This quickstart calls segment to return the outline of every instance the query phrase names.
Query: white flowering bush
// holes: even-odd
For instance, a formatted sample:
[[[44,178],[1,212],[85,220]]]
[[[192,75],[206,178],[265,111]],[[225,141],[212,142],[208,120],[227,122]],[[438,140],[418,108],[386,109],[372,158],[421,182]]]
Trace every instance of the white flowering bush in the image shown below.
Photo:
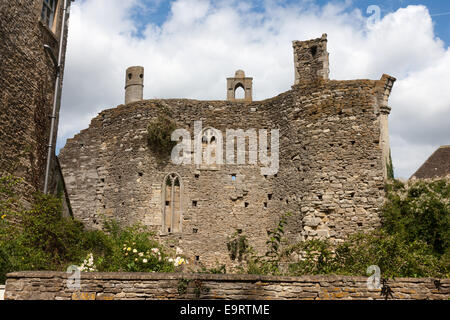
[[[188,264],[188,262],[185,258],[177,256],[175,259],[171,258],[168,259],[168,262],[173,263],[174,267],[178,267],[183,265]]]
[[[131,243],[124,243],[122,247],[125,264],[124,271],[142,271],[165,272],[177,271],[173,268],[175,268],[189,263],[184,257],[178,256],[174,258],[170,257],[164,250],[156,246],[146,250],[135,242]]]
[[[81,272],[93,272],[98,271],[94,263],[94,258],[92,253],[89,253],[87,257],[83,262],[79,268]]]
[[[116,222],[110,221],[105,223],[105,233],[107,236],[100,239],[102,249],[98,254],[94,254],[93,263],[97,271],[147,272],[172,272],[177,271],[177,267],[187,264],[187,260],[180,254],[175,254],[182,252],[179,248],[173,252],[169,251],[156,241],[154,233],[151,232],[143,226],[139,225],[121,228]],[[89,263],[89,257],[85,262]],[[98,243],[98,238],[95,242]]]
[[[64,217],[62,213],[62,201],[58,197],[36,193],[30,204],[25,207],[21,202],[20,191],[24,188],[22,179],[0,175],[0,284],[5,283],[7,272],[30,270],[43,270],[66,271],[68,266],[77,265],[84,272],[113,272],[118,271],[161,272],[173,272],[186,263],[180,252],[181,249],[170,251],[166,249],[156,240],[155,235],[144,226],[136,225],[129,227],[120,227],[116,221],[105,221],[103,230],[87,230],[79,220]]]

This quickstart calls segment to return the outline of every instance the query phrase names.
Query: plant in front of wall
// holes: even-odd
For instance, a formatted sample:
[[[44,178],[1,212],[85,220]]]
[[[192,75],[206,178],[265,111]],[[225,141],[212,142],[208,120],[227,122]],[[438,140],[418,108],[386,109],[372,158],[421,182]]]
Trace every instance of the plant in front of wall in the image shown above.
[[[187,288],[189,284],[191,281],[192,280],[188,279],[181,278],[178,282],[177,290],[179,295],[183,295],[187,292]]]
[[[176,124],[170,117],[167,113],[162,113],[157,117],[150,122],[147,128],[147,141],[150,148],[154,151],[159,154],[170,154],[172,148],[176,145],[176,141],[171,141],[171,136],[172,132],[176,129]]]
[[[227,247],[231,260],[235,260],[242,261],[242,260],[244,256],[247,252],[249,248],[248,243],[248,241],[245,235],[242,235],[242,230],[238,229],[239,230],[236,230],[232,237],[231,237],[227,243]]]
[[[196,299],[199,299],[201,295],[201,294],[205,294],[209,293],[210,289],[206,287],[204,287],[203,282],[202,280],[197,279],[195,280],[194,281],[194,292]]]

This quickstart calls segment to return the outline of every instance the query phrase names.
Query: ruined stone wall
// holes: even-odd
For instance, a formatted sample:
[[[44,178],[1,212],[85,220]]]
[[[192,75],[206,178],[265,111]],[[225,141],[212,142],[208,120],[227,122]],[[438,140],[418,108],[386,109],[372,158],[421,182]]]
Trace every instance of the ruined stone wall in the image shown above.
[[[213,265],[217,262],[231,264],[225,244],[236,229],[241,229],[257,252],[264,253],[266,249],[267,231],[274,228],[282,214],[290,212],[287,237],[293,242],[313,238],[329,238],[333,241],[342,241],[350,234],[375,228],[379,225],[378,211],[383,201],[383,154],[380,139],[380,118],[378,93],[386,79],[377,81],[367,80],[341,81],[302,81],[291,90],[271,99],[249,103],[176,99],[162,100],[146,100],[119,106],[102,112],[92,120],[90,126],[68,141],[59,156],[71,201],[74,215],[91,227],[100,227],[102,215],[119,220],[123,225],[139,222],[152,227],[169,245],[181,247],[191,262]],[[261,175],[260,165],[238,165],[224,164],[213,170],[203,170],[195,165],[175,165],[167,158],[161,158],[147,144],[147,124],[164,111],[170,113],[178,128],[186,128],[193,135],[193,122],[203,120],[203,128],[210,126],[224,133],[226,129],[280,129],[280,167],[277,175]],[[182,182],[182,232],[167,234],[162,230],[162,190],[164,177],[171,172],[179,174]]]
[[[0,153],[0,174],[7,173],[24,178],[27,184],[27,190],[22,194],[28,198],[34,190],[42,190],[43,186],[52,107],[55,77],[55,67],[50,57],[44,50],[43,44],[48,44],[53,50],[57,57],[62,13],[62,5],[60,0],[53,30],[51,30],[41,22],[42,0],[19,0],[15,1],[1,1],[0,6]],[[57,130],[55,130],[53,146],[56,141]],[[50,183],[55,186],[54,181]]]
[[[353,300],[380,300],[386,298],[381,293],[381,289],[367,289],[367,277],[335,276],[313,276],[291,277],[247,275],[215,274],[151,273],[81,273],[80,289],[68,289],[67,284],[68,273],[62,272],[45,272],[19,272],[7,274],[5,300],[111,300],[200,299],[283,300],[335,300],[340,299]],[[395,280],[389,279],[386,285],[391,289],[392,294],[387,299],[415,299],[448,300],[450,296],[450,279],[416,278],[395,278]]]
[[[221,261],[227,258],[226,247],[227,238],[238,228],[251,235],[252,244],[259,248],[263,247],[266,239],[266,229],[273,226],[280,213],[276,205],[269,204],[264,208],[274,178],[261,176],[259,167],[251,165],[222,165],[219,170],[205,170],[194,165],[176,165],[152,151],[146,142],[147,124],[164,110],[169,110],[178,128],[186,128],[192,132],[194,120],[203,120],[203,128],[211,126],[223,132],[228,128],[270,128],[268,117],[262,112],[252,111],[253,105],[217,101],[170,100],[151,100],[124,105],[103,112],[93,119],[89,128],[67,142],[66,147],[60,152],[60,159],[71,201],[74,215],[90,226],[99,225],[101,215],[114,218],[125,224],[140,222],[153,227],[160,233],[162,222],[162,190],[164,177],[171,172],[180,174],[182,185],[182,233],[161,236],[170,243],[183,248],[192,262],[197,255],[199,263]],[[231,179],[234,173],[237,180]]]
[[[306,41],[293,41],[294,57],[295,85],[302,81],[329,80],[329,55],[327,51],[327,35],[323,34],[321,38],[314,39]]]

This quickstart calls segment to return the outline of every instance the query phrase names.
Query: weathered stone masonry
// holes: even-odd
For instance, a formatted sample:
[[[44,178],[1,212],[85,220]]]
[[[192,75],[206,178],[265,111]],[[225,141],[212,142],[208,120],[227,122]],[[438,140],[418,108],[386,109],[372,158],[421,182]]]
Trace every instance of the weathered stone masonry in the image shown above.
[[[226,246],[227,238],[238,228],[248,237],[251,245],[261,252],[265,252],[266,231],[274,227],[282,214],[290,212],[287,235],[291,242],[320,237],[339,242],[356,231],[373,229],[379,225],[378,211],[383,202],[384,193],[383,189],[389,148],[387,136],[387,99],[395,79],[385,74],[380,80],[360,80],[344,81],[328,80],[328,55],[325,36],[305,42],[294,42],[295,57],[300,60],[296,65],[309,65],[305,70],[296,69],[296,81],[291,90],[267,100],[250,102],[234,101],[203,101],[182,99],[142,100],[103,111],[91,121],[90,126],[68,141],[60,155],[61,162],[75,216],[91,227],[99,227],[102,215],[115,218],[124,224],[140,222],[152,227],[170,245],[181,247],[192,262],[213,265],[217,262],[230,264]],[[226,129],[280,129],[280,161],[278,173],[272,176],[261,176],[259,165],[242,165],[222,164],[213,168],[174,164],[167,158],[162,158],[149,148],[146,141],[146,129],[149,122],[163,112],[170,114],[178,128],[185,128],[193,135],[193,121],[202,120],[204,128],[213,127],[225,134]],[[169,173],[176,173],[181,179],[181,232],[167,232],[162,223],[163,209],[167,202],[162,197],[162,190],[165,186],[164,179]]]
[[[381,289],[367,289],[367,277],[333,276],[311,276],[293,277],[223,274],[143,273],[81,273],[80,289],[68,289],[67,284],[68,273],[62,272],[17,272],[8,274],[5,295],[6,300],[98,300],[191,299],[213,299],[290,300],[312,300],[359,299],[380,300],[386,298],[381,293]],[[386,284],[392,291],[392,296],[387,299],[419,299],[444,300],[450,298],[450,279],[416,278],[396,278],[395,280],[389,279]]]
[[[48,142],[50,131],[50,122],[56,69],[49,55],[44,49],[44,44],[49,45],[57,57],[62,14],[62,1],[58,1],[54,21],[51,29],[41,19],[43,0],[17,0],[13,1],[1,1],[0,8],[0,174],[8,173],[25,179],[26,187],[22,195],[28,199],[33,191],[42,190],[43,185]],[[59,178],[57,170],[52,170],[52,176],[50,182],[50,191],[56,190],[56,183]],[[61,72],[64,70],[64,62],[67,34],[66,27],[63,50]],[[56,142],[57,130],[54,130],[53,146]]]

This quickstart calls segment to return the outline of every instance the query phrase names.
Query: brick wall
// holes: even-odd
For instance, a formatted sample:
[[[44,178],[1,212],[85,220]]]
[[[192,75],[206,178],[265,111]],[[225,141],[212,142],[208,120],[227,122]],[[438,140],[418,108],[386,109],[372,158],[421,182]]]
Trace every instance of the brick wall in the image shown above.
[[[7,275],[5,300],[38,299],[75,300],[85,300],[96,299],[100,300],[151,299],[250,299],[254,300],[277,299],[292,299],[296,300],[307,299],[384,299],[380,289],[367,289],[367,277],[335,276],[311,276],[293,277],[223,274],[148,273],[81,273],[80,290],[69,290],[66,285],[68,273],[39,271],[37,272],[15,272]],[[434,282],[439,279],[425,278],[396,278],[394,282],[391,278],[387,283],[392,291],[392,296],[388,299],[450,299],[450,279],[441,279],[439,290]]]

